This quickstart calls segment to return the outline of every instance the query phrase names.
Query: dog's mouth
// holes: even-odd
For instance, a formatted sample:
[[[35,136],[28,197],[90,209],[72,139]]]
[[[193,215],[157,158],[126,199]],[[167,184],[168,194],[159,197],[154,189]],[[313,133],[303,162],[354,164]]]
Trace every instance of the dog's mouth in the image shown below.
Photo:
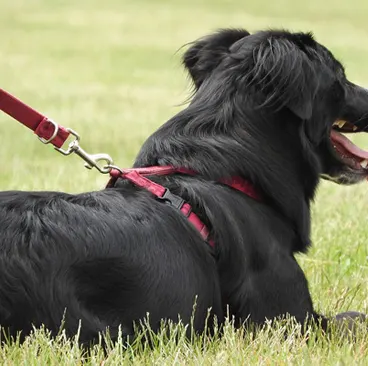
[[[340,120],[334,122],[331,132],[330,136],[332,145],[336,153],[342,162],[357,172],[366,174],[368,177],[368,152],[360,148],[347,138],[343,133],[355,133],[360,132],[357,126],[349,122]]]

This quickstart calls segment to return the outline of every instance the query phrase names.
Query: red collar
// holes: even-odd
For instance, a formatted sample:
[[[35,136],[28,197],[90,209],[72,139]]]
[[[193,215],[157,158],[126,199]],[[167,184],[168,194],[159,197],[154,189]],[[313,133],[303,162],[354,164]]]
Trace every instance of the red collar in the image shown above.
[[[147,190],[153,194],[157,198],[171,205],[183,213],[199,232],[203,239],[213,247],[214,243],[210,236],[208,228],[192,210],[191,206],[180,197],[171,193],[167,188],[152,181],[146,177],[156,175],[160,176],[178,173],[192,175],[196,175],[196,172],[183,168],[175,168],[171,166],[151,166],[153,167],[138,168],[119,170],[121,169],[112,169],[110,173],[111,177],[106,187],[111,189],[119,178],[126,179],[130,181],[137,186]],[[250,182],[240,177],[231,177],[233,178],[220,180],[220,182],[243,193],[256,200],[260,200],[260,197]]]

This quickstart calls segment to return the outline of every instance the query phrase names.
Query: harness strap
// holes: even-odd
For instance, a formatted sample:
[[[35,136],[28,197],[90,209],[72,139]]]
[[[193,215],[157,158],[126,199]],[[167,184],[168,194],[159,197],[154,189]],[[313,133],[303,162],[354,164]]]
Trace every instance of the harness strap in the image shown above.
[[[128,172],[134,171],[144,176],[147,175],[154,175],[161,176],[168,175],[176,173],[180,173],[190,175],[198,175],[195,171],[185,168],[175,168],[172,166],[152,166],[150,167],[133,168],[121,169],[112,169],[110,173],[111,178],[113,179],[115,184],[116,179],[117,179],[123,175],[125,176]]]
[[[40,139],[43,143],[50,143],[59,148],[62,146],[69,136],[70,132],[65,127],[58,125],[50,119],[33,109],[9,93],[0,88],[0,110],[1,110],[33,131]]]
[[[221,179],[220,182],[229,186],[230,187],[235,189],[239,191],[256,200],[261,201],[261,196],[252,183],[240,177],[232,177],[228,179]]]
[[[114,187],[116,181],[120,178],[128,180],[137,186],[150,192],[157,198],[171,205],[182,212],[188,220],[197,230],[205,241],[212,247],[214,247],[214,241],[209,238],[209,231],[205,224],[200,219],[192,210],[192,207],[180,197],[174,194],[168,189],[161,185],[156,183],[144,176],[147,175],[157,175],[161,176],[170,174],[179,173],[193,175],[197,175],[194,171],[184,168],[175,168],[171,166],[154,166],[152,167],[136,168],[120,170],[116,169],[112,169],[110,173],[111,178],[106,187],[110,188]],[[221,180],[221,183],[225,184],[237,190],[238,190],[256,200],[260,200],[260,196],[251,183],[239,177],[231,177],[233,178]]]
[[[171,193],[171,191],[143,176],[142,174],[159,175],[164,175],[172,172],[173,167],[152,167],[153,169],[149,171],[149,168],[129,169],[121,172],[115,169],[110,172],[113,180],[109,182],[108,187],[112,187],[119,177],[128,180],[137,186],[150,192],[157,198],[171,205],[182,212],[188,220],[198,231],[204,240],[210,244],[213,248],[214,244],[213,241],[209,239],[209,230],[196,214],[192,210],[191,206],[180,197]]]

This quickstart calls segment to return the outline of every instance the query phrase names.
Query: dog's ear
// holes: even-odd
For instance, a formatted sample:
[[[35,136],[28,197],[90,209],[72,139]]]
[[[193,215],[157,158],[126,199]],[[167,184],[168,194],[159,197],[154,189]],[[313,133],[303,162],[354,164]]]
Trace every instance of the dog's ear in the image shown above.
[[[232,44],[240,39],[249,35],[250,33],[244,30],[232,29],[223,29],[213,34],[195,41],[188,50],[184,53],[183,60],[183,64],[188,71],[194,83],[194,86],[198,89],[202,83],[220,63],[224,57],[229,54],[229,49]]]
[[[286,107],[303,120],[307,120],[311,118],[313,110],[313,104],[319,85],[319,80],[317,76],[315,65],[307,53],[315,43],[311,34],[298,33],[294,34],[283,32],[274,35],[270,35],[257,45],[256,50],[252,49],[247,55],[252,58],[253,67],[247,76],[247,83],[253,85],[257,90],[261,91],[264,98],[262,106],[269,106],[279,108]],[[235,44],[232,51],[240,50],[245,48]],[[249,51],[251,47],[244,46]]]

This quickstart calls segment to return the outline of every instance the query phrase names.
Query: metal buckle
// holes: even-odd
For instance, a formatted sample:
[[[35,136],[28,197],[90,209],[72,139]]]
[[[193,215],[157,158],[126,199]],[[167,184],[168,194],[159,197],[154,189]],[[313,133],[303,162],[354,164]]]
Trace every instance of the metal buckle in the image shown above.
[[[80,138],[79,134],[73,130],[69,128],[65,129],[76,138],[69,144],[68,149],[64,150],[65,149],[55,147],[55,150],[66,156],[70,155],[70,154],[74,153],[80,157],[86,162],[84,166],[88,169],[96,168],[100,173],[106,174],[110,172],[112,168],[113,160],[108,154],[101,153],[97,154],[90,154],[85,151],[79,144]],[[100,166],[99,163],[104,160],[106,164],[104,166]]]
[[[51,142],[57,135],[59,128],[57,124],[52,120],[51,119],[47,119],[47,123],[48,122],[53,125],[54,129],[54,131],[52,135],[49,139],[46,139],[42,137],[38,137],[41,142],[45,144],[47,144]]]

